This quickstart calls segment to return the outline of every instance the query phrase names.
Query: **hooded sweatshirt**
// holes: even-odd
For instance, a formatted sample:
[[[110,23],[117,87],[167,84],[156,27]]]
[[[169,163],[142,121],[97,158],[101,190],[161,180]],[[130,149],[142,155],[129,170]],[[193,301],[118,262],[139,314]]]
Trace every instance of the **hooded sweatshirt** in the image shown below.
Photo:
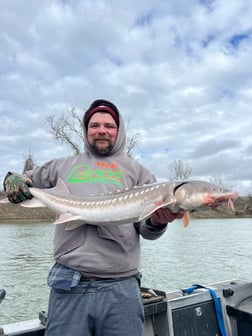
[[[140,235],[146,239],[153,240],[158,238],[165,232],[166,228],[160,230],[153,228],[144,221],[137,223],[130,223],[117,226],[93,225],[85,224],[71,231],[65,231],[66,224],[55,225],[54,254],[55,262],[82,273],[105,278],[130,276],[139,272],[140,264]],[[136,161],[131,159],[124,153],[126,138],[124,122],[119,111],[119,127],[116,142],[109,156],[100,156],[94,153],[86,138],[86,128],[84,123],[84,142],[85,152],[79,155],[52,160],[27,173],[32,179],[35,187],[42,188],[48,188],[55,187],[59,178],[63,180],[71,194],[82,196],[99,194],[107,192],[112,192],[124,188],[128,188],[156,182],[155,178],[151,172]]]

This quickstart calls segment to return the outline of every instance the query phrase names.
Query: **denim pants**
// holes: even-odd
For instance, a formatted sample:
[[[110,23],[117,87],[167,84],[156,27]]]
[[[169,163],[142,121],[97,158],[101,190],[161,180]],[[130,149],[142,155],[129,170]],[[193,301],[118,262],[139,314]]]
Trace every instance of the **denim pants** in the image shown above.
[[[142,301],[138,282],[135,277],[130,277],[125,279],[95,280],[83,281],[76,287],[69,291],[52,289],[51,290],[49,301],[48,318],[47,326],[45,336],[134,336],[144,336],[144,314]]]

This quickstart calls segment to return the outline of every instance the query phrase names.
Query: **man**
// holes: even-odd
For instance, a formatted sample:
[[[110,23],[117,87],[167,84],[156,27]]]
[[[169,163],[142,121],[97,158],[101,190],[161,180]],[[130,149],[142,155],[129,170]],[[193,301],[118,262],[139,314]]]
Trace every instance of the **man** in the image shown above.
[[[139,236],[151,240],[157,239],[166,231],[167,223],[182,217],[182,213],[173,214],[167,208],[157,210],[148,220],[136,223],[130,223],[119,226],[90,225],[86,224],[70,231],[65,230],[66,224],[55,226],[54,257],[56,262],[48,275],[48,283],[51,288],[46,336],[115,336],[144,335],[144,320],[143,307],[139,287],[140,247]],[[155,178],[151,172],[137,162],[127,157],[124,152],[126,137],[124,123],[117,107],[107,100],[100,99],[93,102],[84,115],[83,122],[85,141],[85,152],[76,156],[52,160],[26,173],[26,177],[8,172],[4,182],[4,187],[10,201],[17,203],[31,197],[27,185],[43,188],[55,187],[59,177],[65,182],[71,194],[80,195],[98,194],[155,182]]]

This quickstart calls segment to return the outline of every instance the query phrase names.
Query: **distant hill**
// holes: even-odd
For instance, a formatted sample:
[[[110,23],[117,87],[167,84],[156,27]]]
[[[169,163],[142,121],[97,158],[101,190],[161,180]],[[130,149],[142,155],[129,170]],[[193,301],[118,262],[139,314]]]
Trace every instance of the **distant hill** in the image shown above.
[[[9,203],[7,204],[0,204],[0,223],[15,222],[27,223],[44,222],[53,222],[55,219],[55,213],[50,210],[46,208],[26,208],[13,204]],[[206,210],[192,213],[191,217],[194,218],[236,218],[234,217],[247,218],[252,217],[252,196],[245,197],[240,197],[236,200],[235,205],[235,214],[225,205],[220,206],[217,210]],[[6,198],[4,192],[0,192],[0,199]]]

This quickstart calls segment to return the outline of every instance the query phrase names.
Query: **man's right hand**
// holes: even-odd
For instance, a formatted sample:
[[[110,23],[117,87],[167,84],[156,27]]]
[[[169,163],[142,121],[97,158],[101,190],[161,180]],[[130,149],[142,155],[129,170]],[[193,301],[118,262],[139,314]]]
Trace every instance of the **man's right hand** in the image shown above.
[[[14,173],[8,172],[4,179],[3,186],[5,191],[7,195],[8,200],[12,203],[19,203],[32,198],[33,197],[31,193],[30,192],[28,187],[31,187],[33,184],[31,179],[26,176]]]

